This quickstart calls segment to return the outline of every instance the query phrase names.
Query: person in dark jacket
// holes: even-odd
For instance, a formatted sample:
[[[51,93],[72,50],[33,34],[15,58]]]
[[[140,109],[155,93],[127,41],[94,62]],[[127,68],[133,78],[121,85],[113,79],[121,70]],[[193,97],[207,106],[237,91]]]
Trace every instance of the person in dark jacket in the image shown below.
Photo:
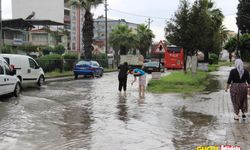
[[[123,89],[125,95],[126,95],[127,79],[128,71],[129,69],[128,64],[129,63],[125,62],[123,64],[118,67],[119,71],[118,78],[119,82],[119,86],[118,89],[121,93],[122,89]]]
[[[236,59],[235,62],[235,68],[231,70],[228,79],[227,84],[225,89],[226,93],[230,87],[230,93],[231,99],[233,106],[235,115],[234,118],[235,120],[239,120],[239,115],[241,109],[242,115],[242,119],[246,119],[246,117],[245,113],[249,112],[248,111],[248,101],[247,97],[248,91],[248,84],[250,84],[249,72],[245,69],[244,68],[243,63],[241,59]]]

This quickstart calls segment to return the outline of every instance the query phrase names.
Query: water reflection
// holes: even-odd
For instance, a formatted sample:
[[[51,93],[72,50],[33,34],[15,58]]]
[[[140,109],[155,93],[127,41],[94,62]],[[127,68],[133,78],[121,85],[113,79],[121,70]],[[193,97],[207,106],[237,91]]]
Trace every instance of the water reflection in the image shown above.
[[[194,112],[189,112],[185,110],[185,106],[181,108],[174,111],[174,115],[176,116],[176,120],[174,122],[175,126],[177,130],[173,139],[174,140],[172,140],[177,150],[178,149],[184,149],[182,148],[189,149],[194,149],[199,145],[205,145],[207,144],[207,140],[206,136],[208,132],[210,124],[215,121],[215,118],[212,116]]]
[[[129,120],[128,113],[127,98],[126,96],[123,96],[119,94],[119,99],[117,105],[118,113],[117,113],[119,120],[124,121],[126,124]]]

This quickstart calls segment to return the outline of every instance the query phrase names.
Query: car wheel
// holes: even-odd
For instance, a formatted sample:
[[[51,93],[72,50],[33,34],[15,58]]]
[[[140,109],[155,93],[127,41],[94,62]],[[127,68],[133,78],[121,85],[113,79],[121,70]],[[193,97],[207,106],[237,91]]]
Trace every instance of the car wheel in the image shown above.
[[[93,78],[96,77],[96,72],[93,72],[92,75]]]
[[[100,77],[104,76],[103,75],[103,69],[100,74]]]
[[[15,87],[14,93],[13,93],[15,97],[18,97],[20,95],[21,91],[22,87],[21,89],[21,84],[18,82]]]
[[[37,84],[38,86],[42,86],[44,84],[45,80],[44,76],[42,75],[41,75],[38,80]]]
[[[74,75],[76,80],[77,78],[78,80],[78,75],[77,74]]]

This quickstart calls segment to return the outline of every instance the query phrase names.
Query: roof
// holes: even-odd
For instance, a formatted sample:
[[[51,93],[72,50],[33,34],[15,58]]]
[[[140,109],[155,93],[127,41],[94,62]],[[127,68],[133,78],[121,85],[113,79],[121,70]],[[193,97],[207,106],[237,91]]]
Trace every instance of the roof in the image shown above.
[[[30,19],[26,19],[25,21],[33,25],[47,25],[58,26],[62,26],[66,25],[66,24],[54,21],[50,20],[42,20]]]
[[[33,28],[34,26],[28,22],[27,22],[21,18],[17,18],[19,19],[12,19],[2,20],[2,27],[16,28],[20,29]]]

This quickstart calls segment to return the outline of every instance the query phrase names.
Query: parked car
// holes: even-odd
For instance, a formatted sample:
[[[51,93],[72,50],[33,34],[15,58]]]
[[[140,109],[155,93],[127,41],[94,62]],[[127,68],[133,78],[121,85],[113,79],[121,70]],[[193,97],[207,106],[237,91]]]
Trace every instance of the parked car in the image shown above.
[[[22,84],[30,83],[34,83],[38,85],[39,86],[43,85],[43,84],[45,81],[45,77],[43,69],[39,66],[37,62],[31,57],[26,55],[8,54],[0,54],[7,62],[9,65],[13,67],[16,71],[16,75],[19,79]]]
[[[79,75],[92,76],[94,77],[97,76],[101,77],[103,74],[103,67],[101,67],[97,61],[86,61],[82,60],[78,62],[75,66],[73,71],[74,73],[75,79],[77,79]]]
[[[22,88],[21,89],[21,84],[19,79],[15,76],[15,70],[12,70],[12,68],[10,68],[8,63],[6,62],[4,58],[0,56],[0,95],[4,95],[6,94],[13,93],[14,96],[18,97],[20,93]]]
[[[144,63],[144,65],[143,70],[148,73],[157,72],[159,72],[159,62],[155,61],[151,61],[151,62]],[[165,70],[163,65],[161,63],[160,66],[160,72],[164,72],[164,70]]]

